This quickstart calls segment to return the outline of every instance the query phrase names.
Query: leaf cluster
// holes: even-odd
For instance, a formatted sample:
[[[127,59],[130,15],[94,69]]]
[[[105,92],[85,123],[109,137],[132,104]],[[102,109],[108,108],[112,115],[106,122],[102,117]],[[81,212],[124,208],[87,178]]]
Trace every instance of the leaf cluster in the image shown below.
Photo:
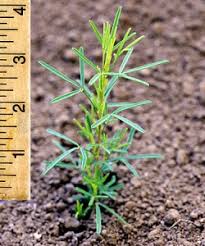
[[[76,206],[76,217],[81,218],[86,217],[91,211],[95,212],[96,218],[96,230],[99,234],[102,229],[102,211],[106,211],[124,223],[127,222],[108,205],[109,200],[115,200],[118,190],[122,188],[122,184],[118,183],[116,176],[113,172],[116,165],[125,165],[133,175],[138,176],[138,172],[129,161],[154,158],[163,158],[158,154],[140,154],[130,155],[128,151],[137,132],[141,134],[145,131],[138,123],[132,121],[121,114],[127,110],[151,104],[151,100],[145,100],[134,102],[114,102],[110,101],[110,94],[121,79],[144,86],[149,86],[148,82],[133,76],[134,71],[136,73],[144,69],[153,68],[161,64],[167,64],[167,60],[158,61],[129,69],[126,68],[135,46],[143,40],[144,36],[136,37],[136,33],[128,29],[121,40],[117,40],[117,34],[121,12],[121,7],[119,7],[116,13],[112,24],[105,22],[101,31],[93,20],[90,21],[90,26],[94,33],[102,49],[102,64],[97,64],[86,56],[83,48],[73,48],[73,52],[79,59],[79,66],[80,76],[79,80],[75,80],[66,75],[44,61],[38,61],[41,65],[66,83],[70,84],[73,90],[54,98],[50,103],[57,103],[81,94],[83,94],[90,104],[79,105],[84,115],[83,120],[78,119],[74,119],[74,122],[78,128],[81,135],[85,140],[86,144],[81,144],[67,136],[52,129],[48,129],[47,132],[59,140],[53,140],[53,144],[59,149],[60,153],[54,160],[45,162],[45,167],[44,174],[47,174],[52,168],[57,167],[67,169],[74,169],[78,170],[82,177],[83,187],[77,187]],[[113,124],[117,121],[121,121],[127,126],[118,130],[110,137],[107,128],[108,124]],[[88,81],[85,80],[85,71],[86,65],[95,72],[94,76]],[[65,147],[61,141],[67,142],[72,148]],[[123,58],[120,64],[119,63],[121,56]]]

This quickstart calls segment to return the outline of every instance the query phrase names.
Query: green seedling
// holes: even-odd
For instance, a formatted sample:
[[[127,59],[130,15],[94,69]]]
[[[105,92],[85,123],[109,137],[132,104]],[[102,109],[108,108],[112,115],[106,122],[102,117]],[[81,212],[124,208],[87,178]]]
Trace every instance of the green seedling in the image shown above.
[[[84,115],[84,120],[74,120],[74,122],[79,129],[80,133],[86,141],[83,141],[83,145],[63,134],[51,129],[47,129],[48,133],[60,140],[64,140],[73,147],[68,149],[60,142],[54,140],[53,143],[62,153],[53,160],[45,162],[45,167],[44,174],[47,174],[52,168],[57,167],[68,169],[77,169],[82,177],[82,185],[76,188],[77,193],[76,198],[77,202],[75,207],[76,217],[80,219],[88,216],[91,212],[95,213],[96,223],[96,232],[100,235],[102,228],[102,212],[107,212],[114,216],[123,223],[127,222],[109,206],[109,200],[115,200],[119,190],[122,189],[122,184],[118,183],[116,176],[113,172],[116,165],[125,165],[134,176],[138,176],[138,172],[129,161],[150,158],[162,158],[161,154],[138,154],[130,155],[128,152],[136,133],[140,134],[144,133],[144,129],[137,123],[132,121],[121,115],[126,110],[151,104],[151,100],[146,100],[135,102],[114,102],[110,101],[110,94],[120,81],[136,83],[142,86],[149,86],[148,82],[133,76],[134,71],[136,73],[144,69],[153,68],[159,65],[168,63],[168,60],[163,60],[129,69],[125,68],[133,52],[134,48],[145,36],[136,37],[136,33],[128,29],[121,40],[117,40],[117,33],[121,11],[121,6],[117,10],[113,23],[105,22],[101,31],[97,26],[94,21],[90,21],[90,25],[102,49],[102,60],[101,64],[96,64],[86,56],[82,47],[78,48],[73,48],[73,52],[79,58],[80,79],[76,80],[72,79],[44,61],[38,61],[42,66],[58,77],[71,85],[74,89],[63,95],[58,96],[50,102],[54,104],[71,98],[83,94],[89,103],[80,106]],[[122,121],[127,127],[116,131],[111,137],[108,133],[107,125],[114,124],[117,121]],[[85,81],[85,66],[88,66],[95,73],[89,81]]]

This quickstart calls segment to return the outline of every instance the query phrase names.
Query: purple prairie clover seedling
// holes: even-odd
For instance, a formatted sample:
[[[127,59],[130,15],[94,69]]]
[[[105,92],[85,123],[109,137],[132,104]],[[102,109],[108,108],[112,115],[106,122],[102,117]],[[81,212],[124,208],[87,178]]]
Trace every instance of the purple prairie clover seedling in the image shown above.
[[[129,155],[128,151],[136,132],[140,133],[144,133],[144,129],[138,124],[120,114],[126,110],[150,104],[151,100],[146,100],[135,102],[112,102],[110,99],[110,94],[114,87],[118,86],[121,79],[143,86],[149,86],[148,82],[132,76],[134,72],[138,72],[144,69],[153,68],[161,64],[168,63],[168,60],[162,60],[129,69],[125,68],[133,52],[134,48],[145,36],[136,37],[136,33],[128,29],[121,40],[117,40],[117,33],[121,11],[121,7],[119,7],[115,15],[113,23],[105,22],[101,31],[97,26],[94,21],[90,20],[90,26],[96,37],[102,50],[102,60],[101,64],[96,64],[86,56],[82,47],[78,48],[73,48],[73,52],[79,58],[80,80],[75,80],[64,74],[57,69],[43,61],[38,61],[42,66],[61,79],[70,84],[74,88],[72,91],[55,98],[50,102],[54,104],[81,94],[88,100],[88,104],[80,106],[84,115],[83,121],[74,119],[74,122],[79,129],[79,133],[85,138],[86,145],[82,145],[69,137],[52,129],[47,129],[48,133],[60,140],[54,140],[53,143],[62,153],[53,160],[45,162],[45,167],[44,174],[47,174],[52,168],[57,167],[68,169],[77,169],[82,177],[82,183],[76,189],[77,192],[75,209],[76,217],[80,219],[89,216],[91,212],[95,213],[96,227],[96,232],[100,235],[102,228],[102,213],[105,211],[116,217],[122,224],[127,222],[108,205],[110,199],[115,201],[118,190],[122,189],[122,184],[118,183],[113,170],[115,165],[125,165],[135,177],[138,173],[129,161],[150,158],[162,158],[161,154],[139,154]],[[117,130],[111,137],[109,136],[107,126],[116,122],[114,121],[121,121],[128,127]],[[91,68],[95,73],[93,77],[87,82],[85,79],[85,65]],[[68,148],[62,145],[61,140],[68,142],[72,147]],[[122,60],[119,65],[120,57]]]

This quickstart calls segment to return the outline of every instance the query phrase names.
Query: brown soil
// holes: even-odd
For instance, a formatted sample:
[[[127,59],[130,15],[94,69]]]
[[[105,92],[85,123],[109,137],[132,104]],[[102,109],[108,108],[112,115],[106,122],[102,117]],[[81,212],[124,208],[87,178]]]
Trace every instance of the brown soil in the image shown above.
[[[204,37],[205,7],[203,0],[171,0],[158,0],[98,1],[34,0],[32,11],[32,153],[32,199],[27,202],[0,202],[0,244],[4,246],[23,245],[27,246],[68,245],[79,245],[84,246],[95,245],[140,246],[153,245],[182,246],[205,245],[205,109],[205,79],[204,75],[205,67],[205,41]],[[94,18],[100,24],[106,19],[111,19],[118,4],[124,5],[121,26],[121,30],[130,26],[140,34],[146,34],[146,40],[139,45],[131,62],[130,67],[165,58],[170,59],[171,63],[154,70],[141,72],[140,77],[152,83],[149,89],[123,81],[119,85],[114,91],[113,96],[116,100],[131,100],[152,99],[154,105],[131,111],[126,114],[129,118],[140,123],[148,131],[142,136],[136,134],[135,141],[132,148],[132,153],[163,152],[166,158],[162,161],[148,161],[132,163],[140,173],[140,179],[133,178],[127,170],[121,167],[117,169],[118,176],[125,184],[125,188],[119,195],[116,201],[112,206],[127,219],[131,226],[124,226],[108,215],[104,216],[103,231],[102,236],[95,236],[95,224],[92,217],[87,221],[78,221],[74,219],[73,210],[73,201],[74,187],[80,180],[77,172],[69,172],[56,169],[51,171],[48,176],[42,177],[41,173],[43,168],[42,161],[55,155],[58,151],[53,148],[45,129],[49,127],[59,130],[80,141],[73,126],[72,119],[81,116],[78,104],[86,100],[82,97],[77,97],[65,103],[52,106],[47,105],[50,99],[67,90],[67,85],[41,68],[36,62],[42,58],[75,78],[79,77],[78,62],[69,51],[72,47],[78,47],[84,45],[88,56],[98,61],[100,53],[93,35],[89,29],[88,19]],[[90,78],[91,74],[88,70],[86,77]]]

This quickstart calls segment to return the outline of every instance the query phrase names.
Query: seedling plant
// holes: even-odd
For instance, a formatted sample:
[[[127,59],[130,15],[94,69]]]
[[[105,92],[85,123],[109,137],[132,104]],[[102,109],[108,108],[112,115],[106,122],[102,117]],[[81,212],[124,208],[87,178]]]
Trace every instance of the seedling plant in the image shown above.
[[[161,154],[128,154],[128,150],[131,145],[136,132],[140,133],[144,133],[144,129],[138,124],[121,115],[126,110],[150,104],[151,100],[146,100],[134,102],[111,102],[110,95],[113,89],[117,86],[121,79],[125,82],[125,80],[144,86],[149,86],[148,82],[138,78],[133,77],[133,73],[139,72],[144,69],[153,68],[161,64],[168,63],[167,59],[140,66],[129,69],[125,68],[133,52],[134,47],[143,40],[144,36],[136,37],[136,33],[129,28],[125,33],[121,40],[118,40],[117,33],[121,11],[121,7],[119,7],[116,12],[113,23],[105,22],[101,32],[93,20],[90,21],[90,26],[96,37],[102,51],[102,60],[101,64],[96,64],[86,56],[82,47],[77,49],[73,47],[73,52],[79,58],[80,80],[74,80],[47,63],[43,61],[38,61],[42,66],[61,79],[68,83],[74,88],[72,91],[54,98],[51,102],[53,104],[63,101],[78,95],[82,93],[89,102],[84,105],[79,105],[84,116],[83,120],[75,119],[74,122],[79,129],[79,132],[85,140],[86,144],[81,144],[67,136],[52,129],[47,129],[47,132],[61,140],[68,142],[72,147],[69,149],[59,141],[54,140],[53,143],[61,152],[54,160],[45,162],[45,167],[44,174],[47,174],[52,168],[57,167],[68,169],[77,169],[82,177],[82,182],[81,186],[77,187],[76,205],[75,209],[76,217],[80,219],[88,216],[91,212],[95,212],[96,228],[96,232],[100,235],[102,228],[102,212],[106,211],[123,223],[128,223],[115,210],[108,205],[110,199],[115,201],[118,191],[122,188],[122,184],[118,183],[117,178],[113,173],[115,165],[125,165],[135,177],[139,174],[129,161],[150,158],[161,158]],[[121,121],[128,127],[117,130],[110,136],[107,125],[111,124],[115,124],[116,121]],[[91,68],[95,73],[89,81],[85,81],[85,65]]]

